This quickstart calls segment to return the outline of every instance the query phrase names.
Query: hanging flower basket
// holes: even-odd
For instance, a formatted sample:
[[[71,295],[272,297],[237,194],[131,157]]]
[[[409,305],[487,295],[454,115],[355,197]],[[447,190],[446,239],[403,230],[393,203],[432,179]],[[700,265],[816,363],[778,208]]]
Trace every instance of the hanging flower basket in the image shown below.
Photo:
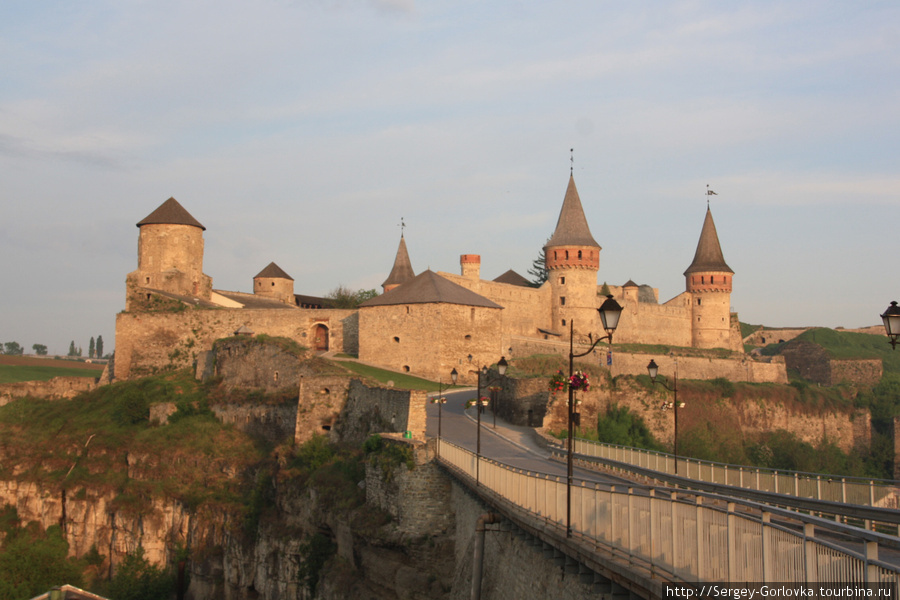
[[[590,383],[586,374],[581,371],[576,371],[569,379],[569,385],[573,391],[588,391],[590,387]]]
[[[466,401],[466,407],[467,409],[477,405],[477,400],[473,399]],[[487,397],[483,397],[482,396],[481,401],[482,406],[487,406],[489,403],[489,398]]]
[[[565,391],[567,384],[567,378],[560,369],[549,379],[549,391],[554,392]]]

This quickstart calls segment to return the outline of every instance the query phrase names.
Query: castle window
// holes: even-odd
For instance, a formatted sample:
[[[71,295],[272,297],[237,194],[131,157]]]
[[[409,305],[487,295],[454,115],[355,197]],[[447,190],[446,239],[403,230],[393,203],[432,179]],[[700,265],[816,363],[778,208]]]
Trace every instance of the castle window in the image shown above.
[[[565,252],[565,259],[567,259],[568,261],[569,256],[569,252],[567,249]]]
[[[277,382],[278,380],[279,375],[278,371],[275,371],[274,374],[274,381]]]
[[[274,281],[270,283],[272,284],[270,285],[275,286],[275,282]]]
[[[701,284],[705,284],[705,277],[703,276],[701,276]]]
[[[562,326],[565,327],[566,325],[567,324],[565,319],[563,319],[562,322]],[[546,340],[546,337],[545,338]]]
[[[407,373],[410,372],[410,367],[408,365],[404,365],[403,367],[403,371]]]
[[[581,260],[582,258],[582,252],[580,249],[578,252],[578,259]]]
[[[560,299],[560,304],[561,306],[565,306],[566,298],[561,296]]]
[[[557,260],[558,259],[558,255],[557,251],[554,251],[554,260]]]
[[[464,339],[467,341],[471,341],[472,337],[472,336],[467,334]]]
[[[564,276],[562,277],[560,277],[560,285],[565,285],[566,280]]]
[[[149,276],[145,278],[145,282],[146,284],[150,284],[150,278]]]
[[[400,338],[395,336],[393,339],[393,340],[395,343],[399,343],[400,342]]]
[[[701,305],[701,300],[699,297],[697,300],[697,305]]]
[[[710,281],[711,284],[715,283],[714,282],[714,276],[711,276]]]

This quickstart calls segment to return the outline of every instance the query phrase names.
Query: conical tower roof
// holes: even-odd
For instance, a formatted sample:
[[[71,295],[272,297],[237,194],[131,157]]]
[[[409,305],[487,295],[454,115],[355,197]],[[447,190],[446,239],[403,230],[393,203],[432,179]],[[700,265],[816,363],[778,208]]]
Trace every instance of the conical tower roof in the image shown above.
[[[177,224],[194,226],[203,230],[207,229],[185,210],[180,203],[172,196],[149,215],[136,224],[140,229],[143,225],[156,224]]]
[[[285,279],[293,281],[293,278],[290,276],[277,265],[273,262],[270,262],[262,271],[255,276],[254,279],[259,278],[276,278]]]
[[[573,175],[570,174],[570,178],[563,203],[555,230],[545,247],[572,246],[588,246],[600,248],[600,246],[593,237],[590,231],[575,184]]]
[[[383,287],[400,285],[414,278],[415,276],[409,257],[404,237],[401,233],[401,238],[398,249],[392,269],[388,277],[382,284]]]
[[[699,272],[722,272],[735,273],[725,262],[710,209],[708,208],[693,261],[683,275]]]

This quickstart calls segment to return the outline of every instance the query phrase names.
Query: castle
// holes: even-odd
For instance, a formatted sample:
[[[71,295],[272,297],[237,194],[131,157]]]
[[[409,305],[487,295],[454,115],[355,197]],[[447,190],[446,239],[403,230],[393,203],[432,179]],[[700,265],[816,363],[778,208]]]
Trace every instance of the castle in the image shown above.
[[[115,378],[126,378],[170,366],[188,365],[216,339],[241,331],[289,337],[314,350],[356,354],[361,361],[432,379],[448,379],[450,371],[456,367],[463,382],[474,380],[474,369],[507,356],[567,351],[570,328],[577,342],[602,331],[597,309],[605,294],[611,294],[624,308],[614,339],[616,344],[650,344],[699,349],[724,349],[728,368],[703,368],[695,374],[696,378],[722,376],[760,381],[782,380],[783,367],[757,366],[744,354],[737,315],[729,310],[734,273],[725,262],[711,212],[707,208],[694,258],[685,272],[685,291],[660,305],[658,290],[629,281],[622,286],[598,285],[601,248],[590,231],[573,177],[571,173],[555,230],[543,249],[548,278],[539,288],[511,270],[493,280],[481,279],[479,255],[462,254],[459,274],[427,270],[415,275],[402,232],[391,273],[383,284],[384,292],[353,309],[330,308],[326,299],[294,294],[294,280],[273,262],[253,277],[253,293],[214,290],[211,277],[203,273],[203,226],[172,197],[139,222],[138,268],[127,276],[126,310],[117,317]],[[645,360],[618,360],[619,372],[644,372]]]

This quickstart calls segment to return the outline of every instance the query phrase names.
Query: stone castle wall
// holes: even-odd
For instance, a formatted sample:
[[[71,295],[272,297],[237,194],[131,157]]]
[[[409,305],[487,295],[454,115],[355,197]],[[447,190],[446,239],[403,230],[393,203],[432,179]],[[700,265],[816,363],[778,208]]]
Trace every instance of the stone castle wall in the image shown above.
[[[683,293],[662,305],[632,301],[620,301],[624,309],[613,337],[615,343],[648,343],[690,347],[692,338],[690,294]],[[598,333],[602,330],[598,319],[595,329]]]
[[[215,340],[231,336],[242,326],[246,326],[258,334],[287,337],[306,347],[313,345],[314,328],[321,323],[329,329],[330,349],[350,353],[356,353],[358,340],[358,317],[355,310],[329,309],[186,309],[170,312],[121,312],[116,317],[116,344],[115,379],[124,379],[151,374],[169,368],[192,367],[201,352],[210,350]]]
[[[388,512],[395,519],[398,529],[405,534],[412,536],[434,536],[448,533],[455,526],[453,508],[450,503],[451,481],[433,461],[435,453],[435,438],[425,441],[404,439],[397,435],[382,435],[385,444],[394,444],[410,450],[414,456],[415,468],[411,470],[405,465],[396,465],[387,473],[377,465],[369,463],[366,469],[366,502]]]
[[[537,335],[539,329],[552,329],[550,310],[551,292],[549,284],[545,284],[539,288],[526,287],[483,280],[478,280],[463,276],[445,272],[438,272],[438,275],[485,297],[504,307],[502,314],[504,335]]]
[[[427,392],[417,390],[398,390],[380,387],[372,388],[355,379],[350,381],[345,405],[340,415],[339,421],[335,423],[334,430],[341,440],[360,443],[373,433],[402,433],[410,431],[413,439],[425,440]]]
[[[880,380],[883,373],[883,367],[881,359],[834,359],[820,346],[811,342],[801,341],[796,341],[785,346],[782,351],[787,367],[798,371],[803,378],[824,385],[835,385],[846,382],[869,386],[876,385]]]
[[[462,383],[472,382],[474,376],[459,365],[468,364],[468,356],[472,356],[471,365],[494,364],[500,357],[501,324],[503,316],[501,309],[440,303],[376,306],[361,308],[359,318],[360,360],[381,365],[393,370],[431,379],[448,381],[452,368],[457,368]]]
[[[0,384],[0,407],[15,399],[24,397],[58,399],[70,399],[82,393],[93,389],[98,386],[96,378],[75,376],[71,377],[56,377],[46,381],[29,381]]]
[[[753,359],[748,356],[730,359],[684,356],[677,356],[679,377],[690,379],[712,379],[723,377],[733,381],[787,383],[787,374],[783,360],[778,356],[761,359]],[[647,373],[647,365],[651,359],[656,360],[665,375],[667,367],[657,354],[628,353],[617,350],[614,343],[612,350],[613,363],[611,369],[612,375],[641,375]],[[513,356],[527,356],[535,354],[553,354],[568,356],[569,346],[568,342],[518,337],[509,340]],[[608,347],[600,345],[592,355],[575,360],[580,363],[606,365]],[[576,344],[575,352],[583,351],[587,348]]]

